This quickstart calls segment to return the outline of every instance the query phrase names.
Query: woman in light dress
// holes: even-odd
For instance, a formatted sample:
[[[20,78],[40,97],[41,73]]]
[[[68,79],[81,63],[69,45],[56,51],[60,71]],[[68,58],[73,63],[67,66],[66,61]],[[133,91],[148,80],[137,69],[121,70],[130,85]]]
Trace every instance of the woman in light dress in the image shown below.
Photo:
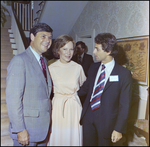
[[[52,100],[52,122],[51,131],[49,139],[47,146],[82,146],[82,127],[79,122],[82,109],[82,106],[79,98],[77,94],[77,92],[86,79],[86,77],[83,70],[81,65],[78,64],[71,60],[72,56],[73,56],[74,52],[75,43],[71,37],[67,35],[61,35],[54,41],[53,52],[56,57],[59,57],[59,59],[50,65],[48,66],[49,70],[52,80],[53,84],[54,96]]]

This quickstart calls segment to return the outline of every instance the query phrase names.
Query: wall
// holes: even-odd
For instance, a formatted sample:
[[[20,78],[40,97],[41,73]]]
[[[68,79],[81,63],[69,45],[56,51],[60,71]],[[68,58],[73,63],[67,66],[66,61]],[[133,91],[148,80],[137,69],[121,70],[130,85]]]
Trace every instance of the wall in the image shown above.
[[[115,35],[117,39],[119,38],[123,38],[137,36],[149,35],[149,1],[89,1],[82,12],[72,29],[69,34],[71,36],[75,39],[75,34],[79,32],[86,31],[93,29],[95,29],[95,34],[97,35],[98,33],[109,32]],[[148,86],[140,86],[139,89],[140,100],[139,105],[138,118],[142,119],[145,118],[146,106],[148,93],[147,90]]]
[[[137,36],[149,35],[149,1],[89,1],[73,27],[70,33],[69,33],[75,40],[75,33],[77,32],[90,30],[95,28],[96,36],[98,33],[109,32],[113,34],[118,38],[123,38]]]
[[[22,39],[18,26],[13,13],[11,13],[11,29],[13,33],[16,45],[17,50],[17,54],[22,53],[24,50],[25,52],[25,49]]]
[[[38,18],[36,17],[42,15],[40,14],[35,13],[39,10],[40,10],[40,5],[39,4],[43,1],[33,1],[33,9],[34,7],[33,14],[33,20],[36,18]],[[35,25],[35,20],[34,23]],[[42,8],[42,7],[41,6],[41,8]]]

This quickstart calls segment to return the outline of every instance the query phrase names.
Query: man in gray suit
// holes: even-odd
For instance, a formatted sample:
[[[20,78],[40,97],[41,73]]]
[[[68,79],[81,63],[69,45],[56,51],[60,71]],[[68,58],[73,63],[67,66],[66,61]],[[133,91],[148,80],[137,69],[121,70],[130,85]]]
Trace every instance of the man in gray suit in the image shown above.
[[[7,68],[7,76],[6,83],[7,81],[6,90],[6,97],[7,107],[9,119],[9,127],[10,135],[13,140],[13,146],[22,146],[26,145],[33,146],[46,146],[46,141],[50,127],[51,103],[50,97],[52,85],[49,73],[47,66],[47,62],[45,58],[43,58],[44,63],[41,64],[40,59],[42,57],[42,53],[46,52],[51,45],[52,41],[52,33],[53,31],[50,26],[44,23],[39,23],[34,26],[30,31],[30,40],[31,38],[30,46],[23,52],[13,57],[9,64]],[[42,68],[42,66],[45,62],[45,69]],[[45,73],[42,73],[44,69]]]

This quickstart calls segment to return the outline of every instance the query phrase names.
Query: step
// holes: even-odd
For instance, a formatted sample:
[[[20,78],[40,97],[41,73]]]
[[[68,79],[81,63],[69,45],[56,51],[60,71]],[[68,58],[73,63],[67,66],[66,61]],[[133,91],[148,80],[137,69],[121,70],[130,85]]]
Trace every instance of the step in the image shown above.
[[[4,32],[4,34],[8,32],[8,28],[1,28],[1,34],[3,34]]]
[[[2,37],[1,40],[1,44],[2,44],[6,42],[10,42],[10,37],[8,36],[4,36],[6,37]]]
[[[1,88],[6,88],[6,78],[1,78]]]
[[[9,135],[10,134],[8,130],[9,126],[9,118],[1,118],[1,136],[4,135]]]
[[[6,136],[1,136],[1,146],[13,146],[13,141],[10,136],[11,135],[4,135]]]
[[[12,54],[13,52],[13,51],[12,47],[8,47],[2,48],[1,46],[1,54]]]
[[[6,97],[5,88],[1,88],[1,101],[5,101],[6,99]]]
[[[7,45],[9,42],[11,45],[10,39],[8,40],[1,40],[1,47],[3,45]]]
[[[1,47],[1,54],[13,54],[13,50],[10,46],[9,48],[2,49]]]
[[[1,101],[1,114],[6,113],[7,113],[7,110],[6,101]]]
[[[5,33],[1,33],[2,38],[0,39],[7,37],[9,37],[9,32]]]
[[[4,42],[9,39],[10,41],[10,38],[9,33],[7,34],[1,35],[2,37],[1,36],[1,41],[5,41]]]
[[[1,113],[1,119],[4,118],[8,118],[8,113]]]
[[[1,108],[2,111],[1,111],[1,120],[2,118],[8,118],[8,112],[6,111],[7,108],[6,106],[6,100],[1,100],[1,105],[3,108]],[[3,109],[3,110],[2,109]]]
[[[2,111],[1,114],[1,118],[8,118],[8,112],[6,111]],[[1,100],[1,105],[4,104],[6,104],[6,101],[5,100]]]
[[[9,42],[6,44],[1,44],[1,50],[10,49],[11,49],[11,43]]]
[[[10,42],[11,39],[13,39],[8,36],[10,35],[6,35],[2,37],[1,40],[1,44],[8,42]]]
[[[13,33],[11,28],[9,29],[8,30],[9,33]]]
[[[10,61],[2,61],[1,64],[1,69],[7,69],[7,67]]]
[[[11,54],[8,54],[5,53],[1,54],[1,61],[10,61],[13,57],[15,55]]]
[[[14,34],[13,33],[9,33],[9,37],[12,38],[14,38]]]
[[[2,69],[1,72],[1,78],[6,78],[7,74],[7,70],[6,69]]]
[[[14,38],[10,38],[10,43],[16,43],[15,39]]]

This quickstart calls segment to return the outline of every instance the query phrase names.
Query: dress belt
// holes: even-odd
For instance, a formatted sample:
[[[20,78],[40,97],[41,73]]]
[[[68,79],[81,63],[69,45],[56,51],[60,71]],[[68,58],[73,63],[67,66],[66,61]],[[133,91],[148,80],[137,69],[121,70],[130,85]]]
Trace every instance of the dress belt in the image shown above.
[[[62,102],[61,107],[63,118],[64,116],[65,105],[68,99],[72,99],[76,101],[77,101],[78,104],[82,107],[80,100],[77,94],[78,93],[70,94],[64,94],[56,93],[55,92],[54,97],[56,96],[57,97],[61,97],[63,99]]]

